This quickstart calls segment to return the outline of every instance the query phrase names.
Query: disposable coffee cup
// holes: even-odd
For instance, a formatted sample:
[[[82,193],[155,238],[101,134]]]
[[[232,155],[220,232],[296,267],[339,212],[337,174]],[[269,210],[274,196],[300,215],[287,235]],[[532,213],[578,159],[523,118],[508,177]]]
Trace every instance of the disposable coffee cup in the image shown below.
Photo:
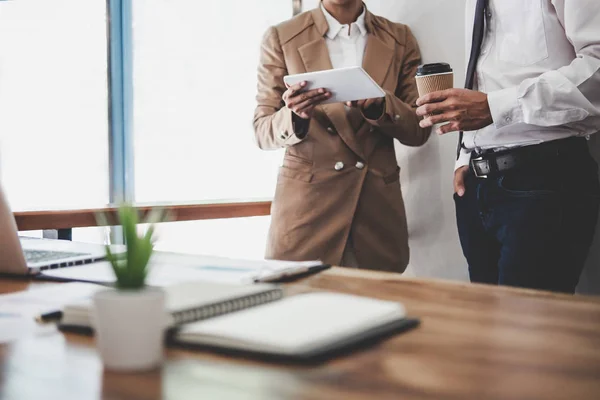
[[[445,63],[434,63],[430,64],[425,64],[418,67],[416,76],[416,80],[419,96],[423,96],[432,92],[453,88],[453,71],[449,64]]]

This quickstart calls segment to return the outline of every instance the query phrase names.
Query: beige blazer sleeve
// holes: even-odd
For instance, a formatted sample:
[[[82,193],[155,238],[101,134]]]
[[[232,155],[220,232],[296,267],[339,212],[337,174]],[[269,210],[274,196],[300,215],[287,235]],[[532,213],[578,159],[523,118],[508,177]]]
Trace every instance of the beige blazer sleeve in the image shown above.
[[[416,101],[418,97],[418,92],[415,77],[418,66],[422,60],[416,39],[408,27],[406,27],[406,35],[404,55],[398,79],[398,83],[395,92],[386,91],[385,102],[385,109],[382,115],[376,120],[365,118],[371,124],[378,127],[384,133],[397,139],[403,144],[410,146],[421,146],[427,141],[431,131],[429,128],[422,129],[419,125],[420,118],[416,115]]]
[[[306,137],[307,125],[295,130],[293,112],[285,106],[282,96],[286,89],[283,78],[287,73],[286,65],[276,29],[272,26],[266,33],[263,39],[258,70],[257,105],[255,110],[253,122],[256,142],[261,149],[268,150],[291,146],[300,142]]]

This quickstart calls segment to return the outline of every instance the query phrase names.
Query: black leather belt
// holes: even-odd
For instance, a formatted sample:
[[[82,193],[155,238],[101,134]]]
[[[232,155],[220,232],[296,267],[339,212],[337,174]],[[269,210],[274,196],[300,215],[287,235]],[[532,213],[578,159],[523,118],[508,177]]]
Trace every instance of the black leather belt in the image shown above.
[[[498,176],[508,171],[536,164],[548,163],[554,159],[587,145],[586,144],[586,139],[581,137],[572,137],[570,138],[546,142],[539,144],[526,146],[500,151],[487,150],[480,153],[474,151],[471,156],[470,169],[476,178],[489,178]]]

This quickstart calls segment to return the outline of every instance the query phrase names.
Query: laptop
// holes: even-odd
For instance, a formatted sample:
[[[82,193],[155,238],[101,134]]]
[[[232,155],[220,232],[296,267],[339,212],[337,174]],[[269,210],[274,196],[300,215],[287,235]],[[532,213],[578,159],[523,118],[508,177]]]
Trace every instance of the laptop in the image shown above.
[[[16,223],[0,184],[0,274],[29,275],[36,275],[42,270],[66,267],[91,263],[105,258],[105,249],[103,245],[80,243],[62,240],[53,240],[19,237]]]

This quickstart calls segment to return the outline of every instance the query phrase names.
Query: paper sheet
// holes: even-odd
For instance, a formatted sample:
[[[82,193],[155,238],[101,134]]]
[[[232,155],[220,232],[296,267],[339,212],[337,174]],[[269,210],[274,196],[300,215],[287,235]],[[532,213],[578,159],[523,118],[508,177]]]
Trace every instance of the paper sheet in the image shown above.
[[[283,271],[293,271],[302,272],[313,266],[321,265],[320,261],[295,262],[268,260],[242,260],[216,257],[169,254],[159,254],[155,257],[147,281],[147,285],[162,287],[196,280],[229,283],[247,284],[252,283],[257,276],[263,277],[277,274]],[[93,264],[43,271],[44,275],[62,279],[104,283],[113,283],[115,279],[109,262],[99,262]]]
[[[10,316],[17,317],[25,317],[32,320],[40,314],[62,310],[65,305],[77,300],[90,297],[97,291],[103,289],[102,286],[86,283],[73,282],[60,285],[43,285],[35,287],[25,291],[18,292],[0,295],[0,316],[4,315],[6,319]]]
[[[36,326],[34,319],[25,317],[17,314],[12,313],[0,312],[0,344],[7,343],[30,335],[35,332]]]

